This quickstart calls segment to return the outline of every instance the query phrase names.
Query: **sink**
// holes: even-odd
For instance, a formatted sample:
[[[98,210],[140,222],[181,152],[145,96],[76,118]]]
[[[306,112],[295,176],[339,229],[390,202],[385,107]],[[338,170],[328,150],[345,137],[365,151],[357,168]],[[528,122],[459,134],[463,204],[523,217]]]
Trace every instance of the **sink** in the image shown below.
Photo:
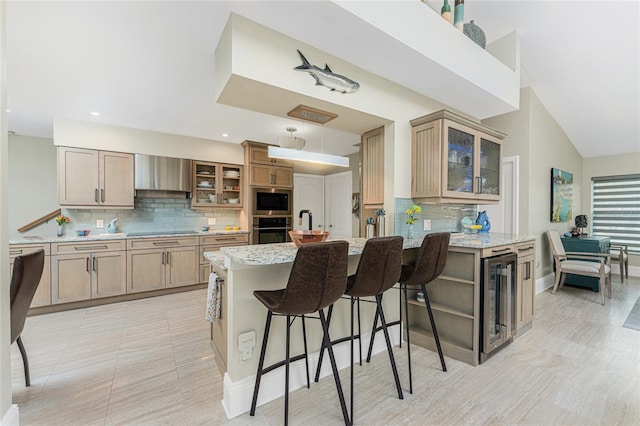
[[[329,234],[329,231],[311,230],[294,230],[288,232],[292,240],[297,247],[300,247],[302,244],[316,242],[322,242],[326,240]]]

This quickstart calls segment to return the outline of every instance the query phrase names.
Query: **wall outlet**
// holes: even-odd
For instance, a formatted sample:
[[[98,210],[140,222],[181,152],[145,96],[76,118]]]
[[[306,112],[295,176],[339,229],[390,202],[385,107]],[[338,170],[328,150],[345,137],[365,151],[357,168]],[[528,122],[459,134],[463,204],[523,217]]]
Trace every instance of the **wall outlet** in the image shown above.
[[[255,331],[249,331],[238,336],[238,348],[241,353],[242,351],[242,361],[247,360],[253,358],[253,349],[256,344],[256,335]]]
[[[431,230],[431,220],[429,219],[424,219],[423,224],[423,230],[426,231]]]
[[[100,229],[104,228],[104,220],[100,219],[99,219],[97,220],[96,221],[96,228]]]
[[[209,226],[214,225],[216,225],[216,219],[215,217],[211,217],[207,219],[207,223]]]

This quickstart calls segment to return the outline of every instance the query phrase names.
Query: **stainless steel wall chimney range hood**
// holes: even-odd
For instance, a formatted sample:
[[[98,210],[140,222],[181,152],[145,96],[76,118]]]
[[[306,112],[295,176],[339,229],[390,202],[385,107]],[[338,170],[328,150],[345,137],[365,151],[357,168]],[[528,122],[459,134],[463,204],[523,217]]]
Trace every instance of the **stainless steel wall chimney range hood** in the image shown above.
[[[187,159],[164,157],[139,154],[135,154],[135,190],[156,191],[191,192],[191,161]]]

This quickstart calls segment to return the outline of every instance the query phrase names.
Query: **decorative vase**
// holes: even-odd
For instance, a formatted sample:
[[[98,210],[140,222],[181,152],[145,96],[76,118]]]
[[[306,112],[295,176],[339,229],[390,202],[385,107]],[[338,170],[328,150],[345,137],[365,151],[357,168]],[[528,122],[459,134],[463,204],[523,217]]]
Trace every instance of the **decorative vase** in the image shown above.
[[[63,234],[63,226],[61,225],[57,225],[56,235],[59,237],[61,237]]]
[[[367,224],[366,227],[366,238],[372,238],[375,236],[374,229],[374,225],[372,224]]]
[[[377,236],[380,237],[384,237],[385,235],[385,220],[384,216],[377,216]]]
[[[463,31],[464,9],[464,0],[455,0],[454,13],[454,26],[461,31]]]
[[[451,23],[451,8],[449,4],[448,0],[444,0],[443,6],[442,6],[441,11],[441,15],[450,25]]]
[[[478,26],[474,22],[472,19],[469,23],[463,25],[463,33],[473,41],[477,44],[484,49],[486,45],[486,38],[483,30]],[[486,157],[482,157],[481,162],[483,159],[486,163]]]
[[[407,238],[410,239],[414,239],[414,224],[408,224],[408,231]]]

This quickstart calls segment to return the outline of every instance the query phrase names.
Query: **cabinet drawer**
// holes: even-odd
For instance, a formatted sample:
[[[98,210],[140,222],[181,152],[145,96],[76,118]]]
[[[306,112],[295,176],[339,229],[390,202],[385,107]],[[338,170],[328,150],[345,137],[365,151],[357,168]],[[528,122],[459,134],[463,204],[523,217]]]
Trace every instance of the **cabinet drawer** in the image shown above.
[[[104,241],[96,240],[98,241],[83,242],[53,243],[51,250],[52,254],[90,253],[114,251],[126,250],[125,240],[114,240]]]
[[[48,243],[41,244],[24,244],[16,245],[12,244],[9,248],[9,258],[13,260],[16,256],[25,255],[43,249],[45,252],[45,256],[50,255],[50,249],[51,245]]]
[[[248,244],[248,234],[237,234],[235,235],[209,235],[200,237],[200,245],[217,245],[222,246],[244,244]]]
[[[198,245],[198,236],[193,236],[191,237],[185,237],[173,238],[169,237],[165,238],[137,239],[133,239],[127,240],[127,250],[136,249],[169,248],[183,246],[194,246]]]
[[[204,257],[204,252],[212,252],[219,251],[221,247],[240,246],[247,245],[247,242],[236,242],[234,243],[230,243],[219,245],[214,245],[200,246],[200,263],[205,263],[209,266],[210,261]]]
[[[481,258],[490,257],[501,255],[512,253],[515,253],[516,251],[513,245],[501,245],[503,246],[498,246],[482,249]]]
[[[516,254],[518,255],[518,257],[533,255],[535,254],[535,241],[529,241],[522,243],[518,243],[514,245]]]

